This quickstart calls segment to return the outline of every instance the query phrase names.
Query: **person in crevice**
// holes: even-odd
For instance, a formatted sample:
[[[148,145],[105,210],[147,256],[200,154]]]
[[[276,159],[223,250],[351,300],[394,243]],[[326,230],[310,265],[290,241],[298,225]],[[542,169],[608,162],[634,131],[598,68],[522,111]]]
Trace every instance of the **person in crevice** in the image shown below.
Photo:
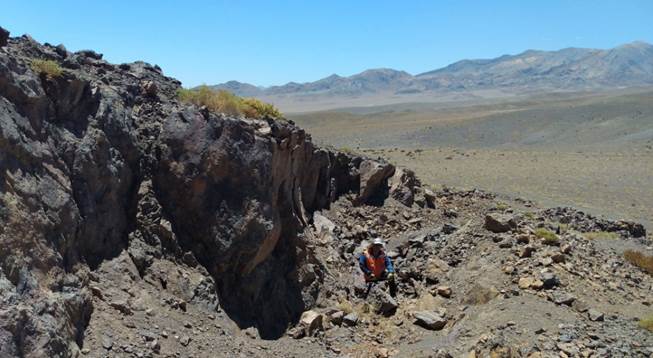
[[[365,280],[369,285],[379,281],[387,281],[392,295],[394,296],[396,292],[395,277],[395,271],[391,260],[385,253],[383,240],[380,238],[375,238],[371,245],[369,245],[359,257],[359,266],[364,275]]]

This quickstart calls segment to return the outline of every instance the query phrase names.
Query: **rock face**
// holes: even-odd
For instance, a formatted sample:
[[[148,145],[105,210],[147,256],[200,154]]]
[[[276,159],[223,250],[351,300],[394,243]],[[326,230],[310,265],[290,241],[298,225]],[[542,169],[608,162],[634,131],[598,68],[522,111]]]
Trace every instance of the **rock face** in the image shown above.
[[[180,82],[164,76],[159,67],[140,62],[115,66],[93,51],[67,52],[63,46],[40,45],[29,37],[9,38],[5,30],[0,30],[0,223],[0,356],[74,356],[82,344],[84,331],[93,310],[88,278],[105,260],[116,258],[123,252],[142,276],[156,259],[164,257],[192,266],[199,265],[214,278],[221,306],[241,327],[256,326],[263,338],[281,336],[290,321],[297,321],[303,310],[313,306],[324,272],[304,240],[304,230],[313,211],[326,207],[340,195],[351,192],[358,193],[361,202],[384,200],[389,190],[387,180],[394,172],[393,166],[314,147],[305,131],[284,120],[249,120],[227,117],[176,101]],[[56,78],[35,72],[30,63],[35,59],[49,59],[60,65],[64,73]]]

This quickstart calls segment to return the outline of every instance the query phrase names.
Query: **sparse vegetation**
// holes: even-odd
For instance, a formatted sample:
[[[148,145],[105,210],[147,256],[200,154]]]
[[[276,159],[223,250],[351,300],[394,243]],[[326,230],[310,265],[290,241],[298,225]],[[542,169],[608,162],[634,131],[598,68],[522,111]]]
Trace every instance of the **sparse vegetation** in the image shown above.
[[[629,262],[634,265],[639,267],[649,274],[653,275],[653,256],[649,256],[641,252],[633,250],[626,250],[624,253],[624,258]]]
[[[341,152],[348,154],[354,154],[354,150],[352,148],[344,146],[345,147],[340,147],[338,150]]]
[[[525,212],[524,214],[524,218],[525,217],[530,220],[534,220],[536,216],[534,212]]]
[[[283,117],[281,113],[274,105],[252,98],[243,98],[224,90],[213,90],[206,86],[201,86],[195,89],[180,89],[177,94],[179,99],[184,102],[191,103],[201,106],[205,106],[211,111],[223,113],[234,116],[242,115],[249,118],[255,118],[259,119],[267,117],[278,119]]]
[[[44,74],[47,78],[51,79],[59,77],[64,73],[62,69],[57,62],[50,60],[34,59],[31,63],[32,69],[40,74]]]
[[[535,235],[543,240],[545,244],[554,246],[559,244],[559,239],[557,235],[553,232],[547,229],[543,228],[539,228],[535,230]]]
[[[496,209],[501,211],[505,210],[509,208],[509,205],[507,203],[503,202],[498,202],[495,207]]]
[[[652,332],[653,332],[653,315],[649,315],[648,317],[643,317],[645,318],[640,319],[639,324],[640,327],[648,330]]]
[[[584,237],[589,240],[606,239],[617,239],[620,237],[617,233],[611,232],[599,231],[595,231],[597,232],[588,232],[583,234]]]

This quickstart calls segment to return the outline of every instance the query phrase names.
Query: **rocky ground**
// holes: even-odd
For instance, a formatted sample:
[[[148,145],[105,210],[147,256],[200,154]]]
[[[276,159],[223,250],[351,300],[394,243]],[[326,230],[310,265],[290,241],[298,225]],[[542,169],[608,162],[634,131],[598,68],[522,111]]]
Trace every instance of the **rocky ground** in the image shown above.
[[[626,248],[652,254],[651,239],[640,224],[602,220],[566,207],[544,210],[529,202],[499,203],[491,193],[440,188],[436,192],[422,185],[413,173],[380,160],[356,156],[315,147],[305,132],[286,120],[230,118],[176,101],[178,82],[162,75],[160,68],[143,63],[112,65],[93,51],[68,52],[63,46],[42,45],[27,36],[10,38],[0,30],[0,291],[0,357],[310,357],[444,357],[653,356],[653,334],[637,325],[639,320],[652,314],[653,277],[624,259]],[[391,296],[383,283],[367,289],[357,268],[356,256],[373,236],[383,236],[398,273],[396,296]],[[40,73],[31,66],[33,59],[48,59],[60,65],[64,72],[56,77]]]

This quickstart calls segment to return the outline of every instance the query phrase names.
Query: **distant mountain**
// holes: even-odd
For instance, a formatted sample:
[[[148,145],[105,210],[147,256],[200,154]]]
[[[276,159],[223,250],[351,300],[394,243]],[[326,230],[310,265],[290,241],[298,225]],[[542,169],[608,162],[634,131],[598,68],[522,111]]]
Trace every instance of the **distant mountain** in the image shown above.
[[[494,59],[462,60],[443,68],[419,74],[414,76],[406,72],[389,69],[373,69],[348,77],[342,77],[335,74],[314,82],[302,83],[291,82],[284,85],[264,88],[234,81],[211,86],[216,89],[225,89],[243,96],[284,97],[315,97],[363,96],[380,94],[407,95],[434,92],[474,91],[479,90],[498,89],[504,91],[534,91],[604,89],[620,87],[643,86],[653,85],[653,46],[644,42],[633,42],[609,50],[574,48],[568,48],[556,51],[545,51],[529,50],[516,55],[505,55]]]

